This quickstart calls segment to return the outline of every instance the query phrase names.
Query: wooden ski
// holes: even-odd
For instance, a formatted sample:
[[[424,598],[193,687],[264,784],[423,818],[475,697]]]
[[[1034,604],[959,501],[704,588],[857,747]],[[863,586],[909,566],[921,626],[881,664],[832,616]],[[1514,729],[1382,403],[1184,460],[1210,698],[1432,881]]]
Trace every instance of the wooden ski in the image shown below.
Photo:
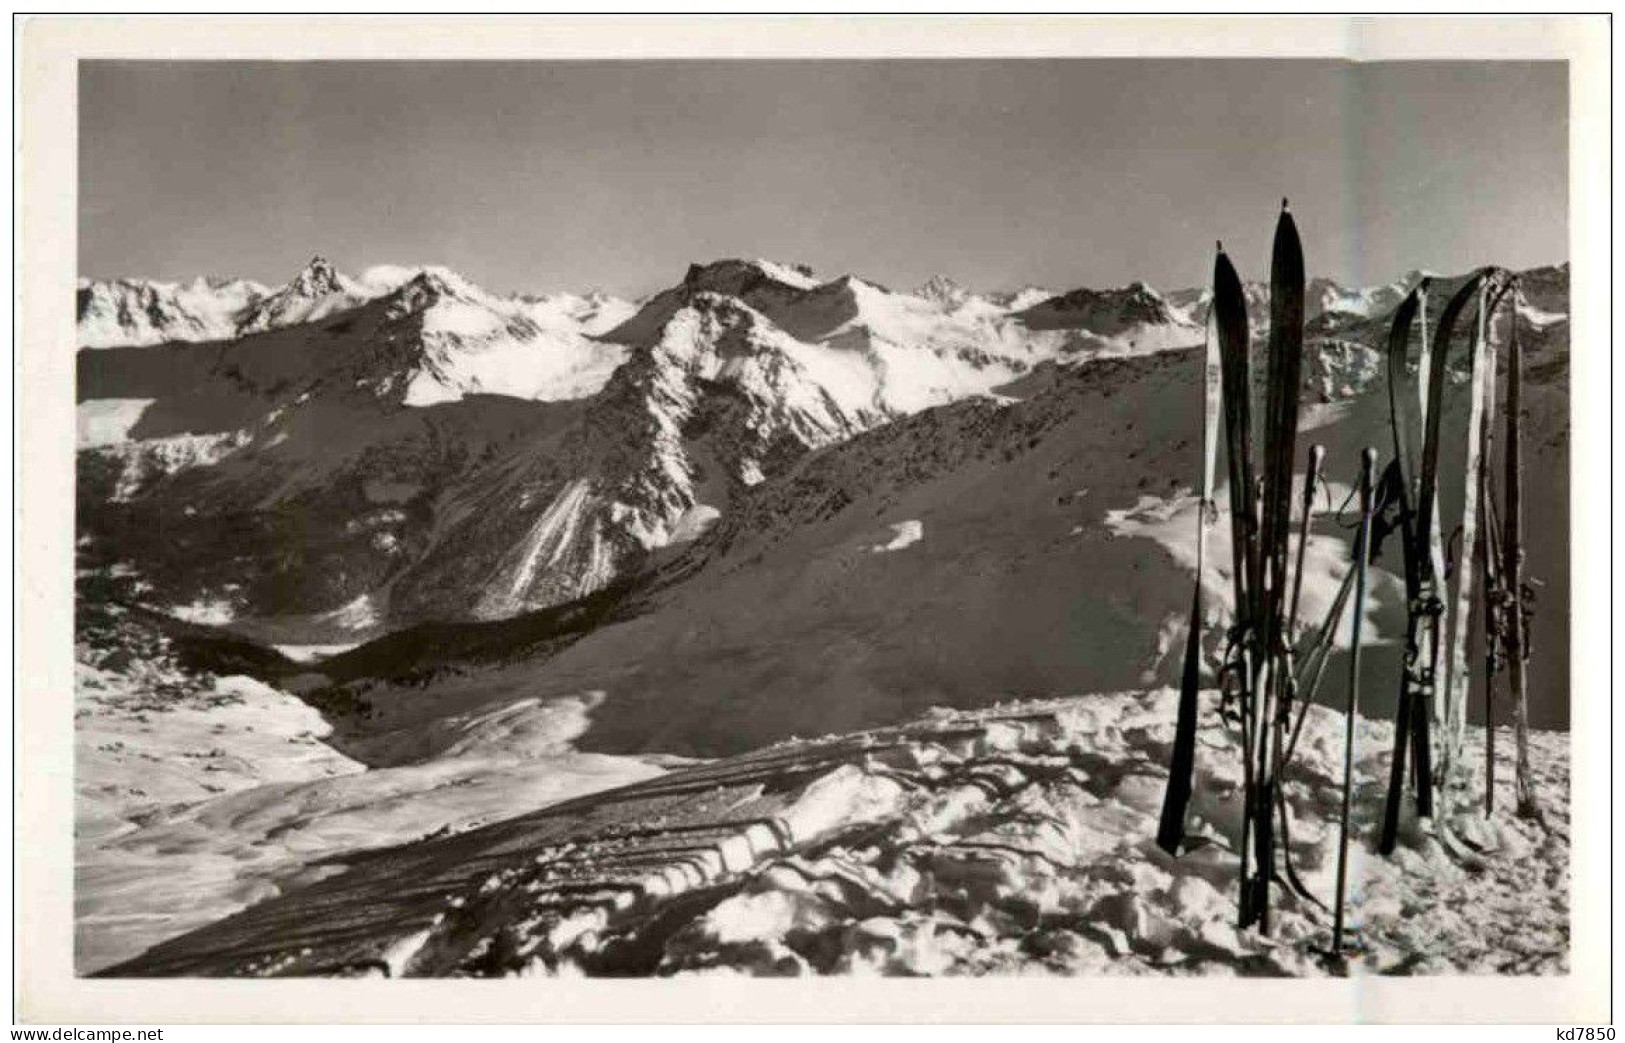
[[[1199,701],[1201,670],[1201,634],[1203,623],[1203,578],[1205,571],[1205,550],[1214,494],[1218,417],[1222,396],[1222,368],[1219,343],[1214,333],[1211,308],[1203,353],[1204,373],[1203,471],[1198,513],[1197,566],[1185,648],[1174,746],[1170,764],[1170,777],[1159,824],[1157,843],[1171,855],[1177,855],[1184,838],[1184,825],[1194,776],[1196,737],[1199,724]]]

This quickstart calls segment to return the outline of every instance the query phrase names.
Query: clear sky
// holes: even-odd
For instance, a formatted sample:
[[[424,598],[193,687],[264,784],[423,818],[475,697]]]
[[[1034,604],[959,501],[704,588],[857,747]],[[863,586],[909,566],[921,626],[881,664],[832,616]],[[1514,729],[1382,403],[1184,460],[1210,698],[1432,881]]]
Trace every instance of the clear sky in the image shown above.
[[[1362,283],[1385,282],[1414,267],[1453,272],[1491,261],[1518,268],[1567,260],[1567,77],[1562,63],[1094,60],[549,62],[81,62],[80,80],[80,274],[180,279],[206,273],[284,282],[317,252],[350,272],[378,263],[444,263],[495,291],[605,290],[637,296],[677,282],[688,263],[738,255],[804,262],[831,277],[848,271],[904,288],[942,271],[975,288],[1118,286],[1138,278],[1168,289],[1206,281],[1214,239],[1223,239],[1246,277],[1262,277],[1278,200],[1291,197],[1311,272]]]

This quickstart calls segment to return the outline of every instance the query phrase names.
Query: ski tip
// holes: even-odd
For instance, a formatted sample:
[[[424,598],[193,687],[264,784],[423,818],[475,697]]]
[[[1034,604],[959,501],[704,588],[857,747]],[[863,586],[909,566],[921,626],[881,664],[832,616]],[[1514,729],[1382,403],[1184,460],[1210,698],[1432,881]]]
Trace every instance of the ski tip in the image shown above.
[[[1276,254],[1275,261],[1282,258],[1281,250],[1289,251],[1286,256],[1297,255],[1296,265],[1301,266],[1302,262],[1301,258],[1302,248],[1301,243],[1293,214],[1283,198],[1283,206],[1278,217],[1273,248]]]
[[[1309,451],[1310,467],[1312,472],[1318,473],[1321,464],[1324,460],[1327,452],[1326,447],[1322,444],[1312,444]]]
[[[1290,210],[1288,197],[1283,197],[1281,203],[1281,210],[1284,212]]]
[[[1361,459],[1363,467],[1369,470],[1374,470],[1378,457],[1378,453],[1377,449],[1371,446],[1366,446],[1361,453]]]
[[[1224,253],[1224,249],[1223,245],[1222,240],[1216,240],[1216,244],[1215,248],[1217,253],[1222,254]]]

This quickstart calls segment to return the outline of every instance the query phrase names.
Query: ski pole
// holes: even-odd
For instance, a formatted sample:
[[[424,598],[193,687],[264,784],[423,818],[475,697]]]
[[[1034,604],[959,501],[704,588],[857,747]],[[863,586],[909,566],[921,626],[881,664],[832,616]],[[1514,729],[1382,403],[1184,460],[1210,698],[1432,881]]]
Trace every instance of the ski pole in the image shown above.
[[[1354,567],[1356,578],[1352,627],[1349,679],[1346,709],[1346,730],[1343,780],[1332,949],[1333,954],[1341,952],[1346,881],[1355,733],[1355,717],[1358,698],[1361,639],[1367,584],[1373,479],[1377,451],[1369,447],[1362,452],[1360,481],[1361,523],[1356,543]]]
[[[1300,524],[1300,530],[1286,633],[1289,646],[1293,643],[1293,633],[1297,622],[1307,544],[1313,510],[1313,498],[1316,485],[1319,480],[1326,451],[1324,445],[1316,444],[1311,446],[1304,482],[1302,501],[1303,511]]]

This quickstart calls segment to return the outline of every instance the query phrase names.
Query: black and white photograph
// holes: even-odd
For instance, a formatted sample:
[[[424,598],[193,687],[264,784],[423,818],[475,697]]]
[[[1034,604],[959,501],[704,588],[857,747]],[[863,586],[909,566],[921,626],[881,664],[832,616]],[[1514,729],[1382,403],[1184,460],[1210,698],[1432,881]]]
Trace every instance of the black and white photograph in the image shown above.
[[[1583,456],[1571,424],[1577,377],[1607,367],[1607,312],[1576,326],[1571,281],[1607,279],[1575,251],[1572,65],[1532,47],[1524,57],[1014,56],[298,57],[80,56],[72,71],[72,322],[40,344],[70,380],[72,440],[52,481],[71,510],[71,689],[49,693],[71,767],[71,861],[52,885],[71,893],[71,975],[79,980],[511,978],[511,990],[563,990],[593,979],[863,978],[881,995],[890,979],[1473,979],[1568,983],[1576,973],[1577,871],[1605,881],[1609,842],[1578,816],[1573,731],[1610,721],[1608,668],[1576,640],[1573,586],[1610,559],[1572,534]]]

